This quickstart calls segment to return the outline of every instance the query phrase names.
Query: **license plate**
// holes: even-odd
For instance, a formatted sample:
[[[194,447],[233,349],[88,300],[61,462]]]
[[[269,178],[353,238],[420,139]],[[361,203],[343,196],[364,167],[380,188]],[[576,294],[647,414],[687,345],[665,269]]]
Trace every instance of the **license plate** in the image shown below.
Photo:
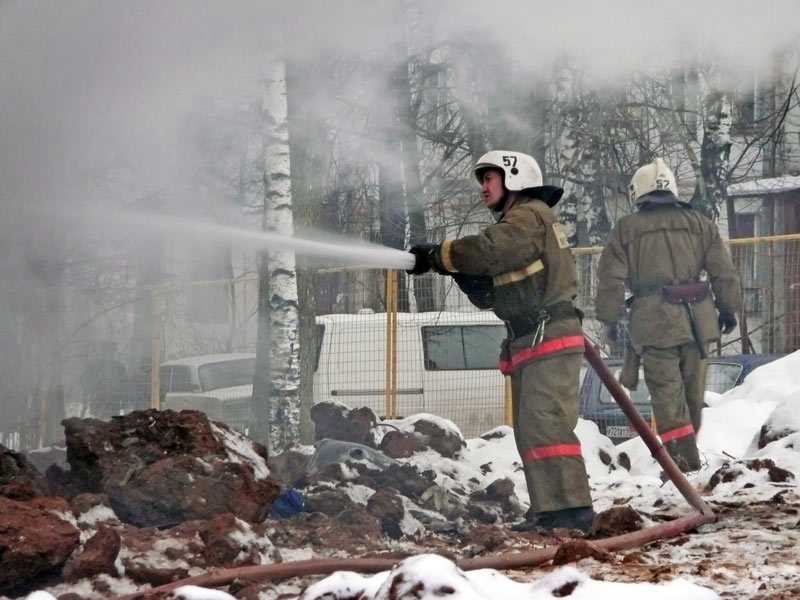
[[[634,436],[632,429],[628,426],[607,426],[605,435],[610,438],[630,438]]]

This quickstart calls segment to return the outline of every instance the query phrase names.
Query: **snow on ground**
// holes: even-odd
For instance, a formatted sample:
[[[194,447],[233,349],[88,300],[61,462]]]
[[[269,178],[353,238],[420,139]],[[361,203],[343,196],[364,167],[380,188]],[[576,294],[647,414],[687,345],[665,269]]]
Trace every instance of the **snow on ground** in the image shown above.
[[[212,423],[211,428],[217,438],[223,440],[225,444],[229,460],[236,463],[249,464],[252,468],[255,475],[256,479],[262,479],[268,476],[270,473],[264,458],[255,453],[251,444],[248,439],[234,431],[227,429],[220,428]]]
[[[532,600],[567,597],[573,600],[637,599],[660,600],[710,600],[718,598],[755,598],[765,590],[790,590],[785,596],[761,596],[768,599],[792,598],[791,589],[800,590],[800,534],[797,530],[800,504],[797,483],[800,472],[800,376],[800,351],[757,369],[743,385],[723,395],[709,394],[698,442],[706,464],[688,478],[718,515],[718,520],[673,539],[650,544],[610,563],[584,558],[573,567],[510,571],[483,570],[463,572],[447,559],[407,546],[418,554],[398,563],[392,571],[369,576],[339,571],[306,589],[303,600],[350,598],[377,600],[399,597],[434,598],[445,596],[453,600],[500,598]],[[671,482],[663,484],[659,478],[661,469],[640,439],[633,439],[615,447],[591,422],[581,421],[576,429],[584,451],[596,511],[627,504],[640,513],[648,526],[667,517],[687,516],[693,512]],[[437,473],[436,483],[451,490],[462,489],[469,481],[479,490],[498,478],[510,478],[523,505],[529,501],[511,428],[499,427],[478,439],[467,440],[466,447],[455,459],[447,459],[432,450],[417,453],[405,461]],[[195,587],[174,595],[192,600],[222,600],[220,592]],[[274,585],[274,593],[296,598],[296,583]],[[353,484],[349,492],[355,501],[364,503],[369,492]],[[283,550],[284,559],[307,559],[311,556]],[[631,471],[620,467],[621,452],[629,455]],[[758,442],[762,427],[771,435],[761,449]],[[412,517],[402,525],[406,533],[418,528]],[[401,430],[414,423],[411,418],[393,423]],[[453,425],[444,419],[441,425],[449,430]]]
[[[729,517],[722,514],[716,523],[701,526],[697,532],[641,552],[644,563],[669,562],[678,576],[665,584],[615,581],[615,566],[588,559],[578,562],[578,569],[564,567],[530,582],[531,574],[502,574],[496,571],[460,572],[451,561],[432,555],[421,555],[399,563],[392,572],[365,577],[352,573],[336,573],[306,590],[304,600],[348,597],[346,590],[360,590],[365,600],[389,598],[388,587],[400,572],[404,581],[416,581],[428,595],[418,597],[437,597],[437,590],[448,589],[449,599],[498,598],[534,600],[567,596],[562,585],[572,582],[571,600],[640,598],[674,600],[752,597],[767,586],[800,585],[800,558],[797,510],[787,510],[784,521],[771,506],[761,504],[777,497],[791,506],[800,504],[796,480],[800,473],[800,433],[794,433],[758,449],[757,439],[764,424],[774,431],[800,432],[800,377],[800,351],[755,370],[743,385],[723,395],[709,395],[698,443],[705,460],[703,469],[688,478],[717,512],[722,505],[745,505],[746,509]],[[672,483],[661,484],[661,468],[638,437],[615,447],[591,422],[581,421],[576,431],[581,440],[597,512],[625,503],[645,515],[687,516],[693,512]],[[478,439],[467,440],[467,448],[458,459],[445,459],[432,451],[415,454],[409,461],[421,468],[436,470],[438,484],[450,487],[473,478],[484,485],[503,476],[513,480],[518,497],[527,504],[527,493],[511,428],[501,427]],[[795,476],[784,481],[772,481],[767,469],[756,468],[747,461],[768,459]],[[738,476],[707,491],[712,475],[725,465]],[[599,459],[601,449],[617,465],[620,451],[631,458],[631,471],[611,467]],[[488,475],[481,466],[492,465]],[[762,516],[767,517],[763,526],[758,522]]]

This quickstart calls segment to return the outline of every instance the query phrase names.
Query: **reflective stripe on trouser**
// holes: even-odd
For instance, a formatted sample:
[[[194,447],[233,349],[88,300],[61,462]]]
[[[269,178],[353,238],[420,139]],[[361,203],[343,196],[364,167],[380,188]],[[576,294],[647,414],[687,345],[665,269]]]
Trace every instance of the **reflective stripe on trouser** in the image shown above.
[[[592,502],[585,465],[580,453],[580,443],[573,431],[577,423],[579,404],[578,388],[582,353],[556,355],[520,365],[511,377],[514,432],[518,450],[521,456],[532,508],[537,513],[568,508],[591,506]]]
[[[696,433],[700,428],[705,383],[706,361],[701,359],[699,351],[694,343],[688,343],[668,348],[644,347],[642,357],[644,376],[651,398],[651,402],[657,430],[668,452],[680,469],[685,472],[700,469],[701,463],[696,444]]]

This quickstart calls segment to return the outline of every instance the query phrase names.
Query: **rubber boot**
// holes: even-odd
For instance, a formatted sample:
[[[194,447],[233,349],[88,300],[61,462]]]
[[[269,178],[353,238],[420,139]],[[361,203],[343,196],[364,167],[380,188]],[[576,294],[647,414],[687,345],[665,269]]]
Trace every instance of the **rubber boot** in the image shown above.
[[[592,507],[576,507],[553,511],[540,513],[532,525],[536,528],[550,532],[554,529],[561,528],[578,530],[584,533],[587,533],[592,524],[596,514]]]

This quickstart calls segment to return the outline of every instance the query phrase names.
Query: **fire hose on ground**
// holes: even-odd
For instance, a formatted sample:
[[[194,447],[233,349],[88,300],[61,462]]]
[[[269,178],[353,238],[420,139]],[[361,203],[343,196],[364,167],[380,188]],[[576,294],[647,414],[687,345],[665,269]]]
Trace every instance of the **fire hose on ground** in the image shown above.
[[[671,537],[700,525],[716,521],[716,516],[671,458],[659,438],[639,414],[625,390],[618,382],[591,341],[587,339],[585,346],[586,359],[598,375],[652,454],[687,502],[695,509],[695,513],[630,533],[593,541],[596,546],[611,552],[633,548],[661,539]],[[353,571],[363,573],[376,573],[389,570],[397,563],[397,559],[357,558],[324,558],[274,564],[249,566],[222,569],[162,585],[149,590],[120,597],[116,600],[127,600],[140,599],[151,594],[166,592],[185,585],[216,587],[229,584],[236,580],[252,582],[309,575],[324,575],[339,571]],[[466,571],[485,568],[503,570],[536,566],[552,559],[558,550],[557,546],[547,548],[482,557],[454,560],[459,568]]]

